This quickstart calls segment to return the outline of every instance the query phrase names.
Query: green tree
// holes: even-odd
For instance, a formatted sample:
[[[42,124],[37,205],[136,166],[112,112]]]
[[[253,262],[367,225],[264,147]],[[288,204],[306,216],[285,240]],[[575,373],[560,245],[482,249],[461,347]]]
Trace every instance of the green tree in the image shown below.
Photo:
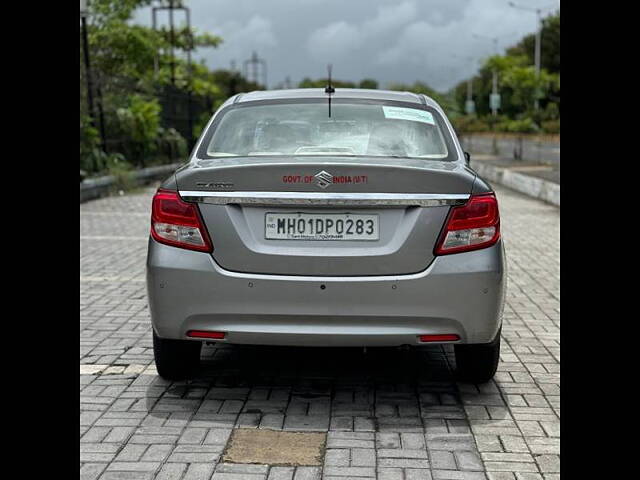
[[[542,43],[541,68],[539,76],[535,74],[534,60],[535,34],[527,35],[515,45],[507,50],[505,55],[490,57],[470,80],[476,107],[474,118],[457,123],[475,130],[482,129],[482,123],[489,127],[494,126],[510,131],[536,131],[541,126],[549,131],[558,131],[560,114],[560,15],[558,11],[544,19],[541,33]],[[501,97],[500,117],[492,117],[488,98],[492,92],[492,79],[494,70],[498,72],[498,86]],[[456,85],[451,92],[458,110],[462,111],[467,97],[467,79]],[[539,101],[539,109],[535,111],[534,106],[536,96]]]
[[[359,88],[366,89],[378,89],[378,82],[374,79],[366,78],[362,80],[361,80],[359,84]]]
[[[309,78],[305,78],[298,84],[298,88],[325,88],[328,84],[328,78],[324,78],[313,80]],[[332,79],[332,85],[337,88],[357,88],[356,83],[348,81],[344,81]]]
[[[527,57],[523,56],[494,56],[487,60],[477,75],[472,78],[474,97],[476,104],[476,115],[481,116],[490,115],[489,96],[492,90],[492,76],[494,69],[498,74],[499,89],[501,96],[501,113],[511,118],[534,115],[534,103],[536,94],[541,101],[543,110],[550,101],[549,96],[551,92],[559,91],[559,75],[550,73],[543,69],[537,77],[534,67],[529,64]],[[461,109],[464,105],[467,93],[466,81],[458,84],[455,90],[455,99]]]
[[[131,18],[135,10],[141,7],[148,6],[154,1],[152,0],[92,0],[89,3],[90,11],[92,20],[96,26],[101,27],[112,21],[126,21]]]
[[[132,140],[128,144],[129,151],[123,152],[128,158],[137,158],[142,160],[142,166],[144,166],[146,157],[155,151],[156,144],[160,131],[160,116],[161,108],[157,99],[147,100],[140,95],[135,94],[128,97],[126,107],[122,107],[117,110],[118,127],[122,135],[126,135]]]
[[[211,81],[220,86],[225,98],[230,97],[238,93],[253,91],[258,90],[263,90],[264,86],[258,84],[250,81],[241,75],[239,72],[230,70],[221,69],[211,72]]]
[[[199,47],[217,47],[222,41],[220,37],[208,34],[198,34],[185,28],[176,29],[174,41],[174,56],[170,55],[170,36],[165,28],[157,30],[138,25],[133,25],[118,19],[108,21],[101,25],[94,25],[89,28],[88,35],[89,44],[92,54],[93,68],[102,75],[107,77],[120,76],[138,79],[145,82],[158,82],[167,84],[171,82],[171,72],[173,68],[176,85],[180,87],[193,87],[188,84],[189,75],[187,62],[182,57],[181,52],[193,51]],[[196,63],[192,63],[191,81],[206,81],[207,69]]]
[[[184,58],[186,53],[202,47],[217,47],[223,41],[220,37],[207,33],[199,33],[182,25],[176,25],[173,37],[165,26],[157,30],[131,23],[132,14],[137,8],[151,4],[151,0],[91,0],[90,5],[90,23],[87,30],[95,88],[94,95],[97,105],[102,107],[105,119],[109,153],[123,153],[127,161],[136,164],[145,164],[150,154],[159,154],[158,146],[167,145],[171,152],[182,152],[184,140],[176,130],[167,125],[163,128],[160,124],[162,117],[158,97],[172,82],[172,70],[175,83],[171,91],[186,98],[187,92],[194,98],[207,99],[212,106],[220,104],[227,93],[227,86],[202,63],[194,62],[189,66]],[[107,163],[99,152],[107,146],[100,146],[98,131],[87,118],[86,82],[81,81],[81,114],[85,120],[81,122],[81,164],[91,166],[94,171],[104,167]],[[170,55],[172,43],[174,55]],[[86,75],[81,67],[81,76]]]
[[[439,92],[422,82],[417,81],[412,84],[393,83],[389,85],[389,90],[406,91],[426,95],[436,101],[443,109],[449,117],[454,117],[458,115],[459,111],[455,103],[455,100],[451,94]]]

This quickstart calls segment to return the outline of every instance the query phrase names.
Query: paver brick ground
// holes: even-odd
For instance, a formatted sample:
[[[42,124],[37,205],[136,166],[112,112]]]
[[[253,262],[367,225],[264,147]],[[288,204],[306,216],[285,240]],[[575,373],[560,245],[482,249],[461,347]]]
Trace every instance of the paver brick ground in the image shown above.
[[[102,199],[80,205],[80,276],[80,442],[82,479],[245,479],[276,480],[335,479],[485,479],[502,480],[559,478],[560,311],[559,304],[559,209],[503,189],[497,189],[508,258],[508,289],[504,319],[500,365],[494,381],[480,385],[457,383],[453,374],[455,363],[451,347],[427,347],[406,351],[391,349],[317,349],[234,346],[204,347],[201,372],[191,381],[168,382],[155,375],[144,276],[152,188],[142,193]],[[328,432],[322,466],[275,466],[220,462],[233,429],[240,428]]]

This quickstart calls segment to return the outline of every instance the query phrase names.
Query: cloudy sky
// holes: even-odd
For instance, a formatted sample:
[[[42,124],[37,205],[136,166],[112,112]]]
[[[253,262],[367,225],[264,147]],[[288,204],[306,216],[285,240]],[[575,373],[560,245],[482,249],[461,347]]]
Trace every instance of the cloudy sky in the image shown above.
[[[185,4],[191,8],[192,24],[198,30],[220,35],[225,42],[216,49],[199,49],[195,58],[203,58],[211,69],[229,68],[233,60],[239,69],[254,50],[267,61],[267,84],[273,89],[288,76],[293,84],[305,77],[318,78],[326,75],[326,63],[333,63],[334,78],[356,81],[366,77],[378,79],[382,87],[391,82],[411,83],[420,80],[439,90],[446,90],[475,71],[481,60],[493,51],[492,40],[475,38],[473,34],[497,38],[500,51],[536,29],[535,13],[510,8],[508,0],[186,0]],[[518,0],[518,4],[534,8],[559,6],[559,0]],[[134,21],[150,25],[151,13],[149,7],[138,11]],[[166,12],[160,22],[166,22]],[[182,19],[177,12],[175,19]]]

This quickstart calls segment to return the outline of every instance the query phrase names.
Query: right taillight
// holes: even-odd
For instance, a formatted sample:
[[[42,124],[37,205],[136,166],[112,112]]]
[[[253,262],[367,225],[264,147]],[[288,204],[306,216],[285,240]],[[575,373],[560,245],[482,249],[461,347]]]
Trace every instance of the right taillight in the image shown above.
[[[177,247],[204,252],[212,252],[212,245],[208,233],[202,221],[197,205],[190,203],[184,202],[177,192],[159,189],[152,200],[151,235],[158,242]]]
[[[488,247],[495,244],[500,237],[500,221],[497,200],[494,193],[478,195],[473,195],[464,206],[452,207],[435,249],[435,255],[443,255],[464,252]]]

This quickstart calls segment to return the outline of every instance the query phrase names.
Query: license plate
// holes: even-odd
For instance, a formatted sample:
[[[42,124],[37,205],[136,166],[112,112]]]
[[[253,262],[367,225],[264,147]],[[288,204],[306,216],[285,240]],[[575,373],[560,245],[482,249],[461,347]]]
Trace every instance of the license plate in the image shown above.
[[[353,214],[349,213],[337,214],[280,213],[265,213],[265,239],[292,240],[334,240],[351,241],[355,240],[374,241],[379,239],[379,218],[377,214]]]

